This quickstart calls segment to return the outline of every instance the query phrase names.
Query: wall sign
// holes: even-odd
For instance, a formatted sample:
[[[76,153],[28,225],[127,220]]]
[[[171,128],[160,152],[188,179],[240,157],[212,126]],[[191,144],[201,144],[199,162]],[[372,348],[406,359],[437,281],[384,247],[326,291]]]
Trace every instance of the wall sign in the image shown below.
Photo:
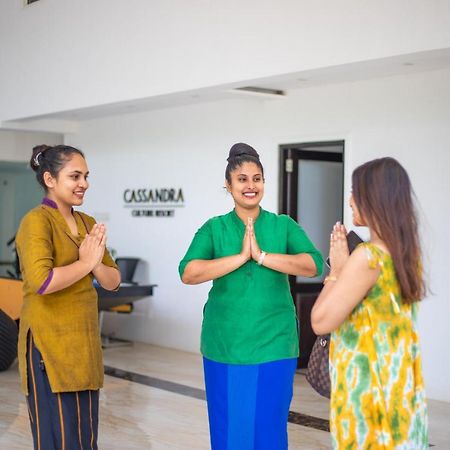
[[[132,217],[175,217],[176,208],[184,207],[184,196],[181,188],[166,188],[154,189],[140,188],[134,189],[130,188],[124,190],[123,194],[124,208],[130,208]]]

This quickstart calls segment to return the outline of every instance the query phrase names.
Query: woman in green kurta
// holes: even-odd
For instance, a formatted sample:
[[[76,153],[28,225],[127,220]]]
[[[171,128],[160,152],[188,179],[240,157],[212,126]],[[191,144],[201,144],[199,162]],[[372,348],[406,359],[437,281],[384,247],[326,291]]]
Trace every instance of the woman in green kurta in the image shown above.
[[[31,165],[46,195],[41,205],[32,210],[22,219],[16,238],[17,247],[24,284],[24,302],[21,314],[19,338],[19,366],[23,390],[26,395],[35,449],[50,450],[69,448],[97,449],[98,403],[98,391],[103,385],[103,369],[98,319],[97,294],[92,282],[94,278],[106,289],[113,290],[120,285],[120,272],[105,248],[106,232],[104,225],[95,223],[93,218],[83,213],[73,210],[73,206],[81,205],[89,185],[87,181],[88,171],[82,151],[68,146],[38,146],[33,149]]]
[[[226,187],[233,197],[235,208],[230,213],[210,219],[197,232],[178,269],[183,283],[196,284],[212,280],[213,284],[204,311],[201,341],[201,351],[204,357],[204,365],[212,448],[232,450],[276,450],[287,449],[287,420],[298,351],[298,330],[295,311],[287,275],[314,276],[322,271],[322,258],[301,227],[290,217],[271,213],[259,207],[264,191],[264,173],[257,151],[245,144],[236,144],[231,148],[226,171]]]

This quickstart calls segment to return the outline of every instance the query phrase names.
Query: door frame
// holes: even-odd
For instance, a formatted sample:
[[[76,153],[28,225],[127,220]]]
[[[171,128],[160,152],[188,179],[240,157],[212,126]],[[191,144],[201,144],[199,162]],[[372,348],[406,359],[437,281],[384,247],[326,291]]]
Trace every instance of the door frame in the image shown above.
[[[342,162],[345,169],[345,141],[341,138],[340,140],[309,142],[305,142],[293,144],[285,144],[279,145],[279,214],[287,214],[297,222],[298,214],[298,161],[302,159],[306,160]],[[296,276],[289,276],[289,280],[291,287],[291,291],[293,295],[298,292],[307,293],[319,292],[322,287],[322,283],[296,283]],[[321,151],[320,149],[329,147],[332,146],[342,146],[342,153],[336,152]],[[341,214],[343,220],[344,210],[344,206],[342,203]],[[344,181],[342,184],[342,196],[344,199]],[[318,150],[304,150],[305,147],[317,149]]]
[[[279,213],[288,215],[296,221],[298,220],[298,204],[299,160],[328,161],[342,162],[343,173],[342,188],[342,198],[344,199],[345,171],[344,157],[345,153],[345,139],[313,142],[306,142],[294,144],[279,145]],[[298,361],[298,368],[306,368],[308,363],[310,354],[316,338],[311,326],[310,315],[315,301],[323,286],[322,282],[305,283],[297,281],[297,277],[289,275],[289,282],[299,324],[299,339],[300,355]],[[332,146],[342,146],[342,152],[332,152],[325,150]],[[343,220],[344,208],[344,201],[341,206],[341,217]]]

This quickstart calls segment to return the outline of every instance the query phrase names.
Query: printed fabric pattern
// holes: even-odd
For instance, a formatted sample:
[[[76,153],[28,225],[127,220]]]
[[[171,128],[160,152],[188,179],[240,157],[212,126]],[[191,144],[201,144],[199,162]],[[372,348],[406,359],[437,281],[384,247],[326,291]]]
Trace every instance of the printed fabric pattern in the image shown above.
[[[376,283],[365,298],[358,304],[349,317],[331,336],[330,351],[331,396],[330,427],[334,449],[357,450],[363,449],[378,450],[420,450],[428,448],[428,426],[426,401],[417,328],[417,303],[411,304],[402,303],[399,286],[391,256],[369,243],[364,243],[369,265],[373,269],[380,268],[380,274]]]

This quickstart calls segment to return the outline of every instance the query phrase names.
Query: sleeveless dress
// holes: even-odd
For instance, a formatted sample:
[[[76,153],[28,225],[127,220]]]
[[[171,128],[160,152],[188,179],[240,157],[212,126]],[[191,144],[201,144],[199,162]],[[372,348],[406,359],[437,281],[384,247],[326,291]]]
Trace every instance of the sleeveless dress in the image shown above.
[[[364,243],[370,269],[379,267],[381,271],[376,283],[365,298],[358,304],[344,323],[332,333],[330,347],[331,400],[330,427],[334,449],[357,450],[420,450],[428,448],[428,425],[426,401],[417,328],[417,303],[407,304],[402,302],[391,256],[369,243]]]

